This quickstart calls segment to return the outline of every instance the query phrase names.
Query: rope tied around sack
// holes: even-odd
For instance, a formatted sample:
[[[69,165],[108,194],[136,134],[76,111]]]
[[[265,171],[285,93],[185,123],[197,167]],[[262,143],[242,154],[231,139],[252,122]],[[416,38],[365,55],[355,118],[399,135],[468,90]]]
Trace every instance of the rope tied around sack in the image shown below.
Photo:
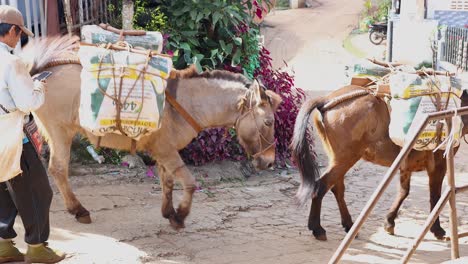
[[[128,134],[123,130],[121,117],[121,113],[122,109],[126,104],[128,99],[134,90],[139,80],[141,79],[141,101],[140,110],[136,119],[133,123],[134,125],[138,124],[141,114],[144,103],[144,89],[145,75],[149,73],[147,71],[152,51],[147,49],[146,54],[146,61],[141,71],[135,67],[131,69],[138,72],[138,76],[125,97],[122,103],[122,94],[123,82],[125,75],[125,70],[129,68],[129,65],[125,66],[115,66],[115,62],[113,54],[110,50],[113,44],[109,43],[103,46],[108,52],[105,56],[101,56],[99,62],[99,67],[97,70],[97,76],[96,80],[97,82],[98,88],[103,95],[106,96],[112,100],[115,106],[116,110],[116,127],[123,135],[128,137]],[[114,96],[108,94],[104,88],[102,87],[100,82],[101,78],[101,73],[105,70],[112,70],[112,75],[114,92]],[[105,57],[109,57],[111,67],[102,67],[103,62]],[[131,50],[131,45],[125,42],[121,41],[118,45],[126,45],[129,54]],[[119,84],[117,89],[116,77],[119,77]],[[116,76],[116,69],[121,71],[117,72],[118,76]],[[132,149],[134,148],[132,143]]]

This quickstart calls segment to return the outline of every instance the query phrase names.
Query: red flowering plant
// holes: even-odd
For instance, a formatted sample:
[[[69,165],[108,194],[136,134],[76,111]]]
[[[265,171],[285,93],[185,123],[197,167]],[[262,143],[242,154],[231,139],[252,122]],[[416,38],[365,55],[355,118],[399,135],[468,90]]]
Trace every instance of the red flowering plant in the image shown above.
[[[305,98],[305,94],[302,89],[294,87],[294,78],[288,72],[277,70],[273,70],[271,62],[270,52],[264,47],[260,50],[260,66],[254,73],[255,77],[260,79],[266,88],[275,92],[282,97],[283,101],[275,115],[275,136],[277,140],[276,149],[276,160],[277,166],[285,167],[287,161],[290,157],[289,145],[292,138],[295,121],[300,108]]]
[[[142,15],[138,16],[135,22],[141,27],[149,30],[148,25],[165,25],[159,29],[155,27],[150,30],[163,30],[165,39],[164,52],[173,55],[175,68],[184,68],[190,64],[194,64],[200,69],[221,69],[242,73],[250,79],[260,78],[266,88],[276,92],[284,99],[276,114],[275,133],[277,140],[276,164],[283,167],[290,156],[288,147],[293,133],[294,123],[299,108],[305,96],[302,90],[294,88],[293,76],[281,71],[273,70],[269,53],[266,49],[259,46],[258,39],[260,32],[257,24],[266,14],[274,4],[272,0],[250,0],[236,1],[226,0],[218,1],[204,0],[196,1],[174,0],[150,0],[137,2],[137,6],[141,6]],[[201,165],[214,160],[244,160],[246,155],[238,143],[234,129],[216,128],[204,131],[185,148],[180,152],[183,159],[190,164]],[[156,9],[161,14],[154,18],[151,11]]]

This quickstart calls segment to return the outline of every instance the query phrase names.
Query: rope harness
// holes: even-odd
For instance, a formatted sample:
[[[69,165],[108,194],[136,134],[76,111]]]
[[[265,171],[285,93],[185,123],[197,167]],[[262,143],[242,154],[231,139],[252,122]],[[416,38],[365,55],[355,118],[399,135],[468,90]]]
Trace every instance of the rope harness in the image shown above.
[[[272,142],[271,142],[262,134],[257,122],[256,123],[256,118],[253,106],[252,107],[253,98],[253,94],[252,92],[248,90],[247,93],[250,93],[250,101],[249,106],[243,105],[243,108],[247,108],[247,112],[241,114],[236,120],[234,126],[235,130],[238,131],[239,122],[243,119],[249,115],[251,115],[255,123],[255,124],[257,131],[258,142],[260,143],[260,151],[251,155],[254,158],[256,158],[264,153],[276,145],[277,142],[276,139]],[[264,149],[263,145],[262,140],[263,140],[268,144]]]

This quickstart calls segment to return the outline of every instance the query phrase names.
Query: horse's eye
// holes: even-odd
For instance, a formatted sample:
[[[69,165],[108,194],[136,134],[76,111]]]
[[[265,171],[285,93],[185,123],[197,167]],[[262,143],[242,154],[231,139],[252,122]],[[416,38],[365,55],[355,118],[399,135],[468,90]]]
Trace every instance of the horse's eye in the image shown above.
[[[269,127],[271,127],[273,124],[273,120],[269,119],[268,119],[264,121],[264,124]]]

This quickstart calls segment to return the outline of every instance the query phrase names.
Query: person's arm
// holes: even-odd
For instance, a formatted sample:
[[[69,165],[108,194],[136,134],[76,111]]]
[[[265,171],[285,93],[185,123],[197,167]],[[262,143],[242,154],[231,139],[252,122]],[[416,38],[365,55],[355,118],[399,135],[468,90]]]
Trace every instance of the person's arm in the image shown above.
[[[7,79],[10,94],[18,110],[27,113],[37,110],[44,102],[44,83],[37,81],[33,81],[29,73],[25,64],[19,59],[14,60],[9,71]]]

